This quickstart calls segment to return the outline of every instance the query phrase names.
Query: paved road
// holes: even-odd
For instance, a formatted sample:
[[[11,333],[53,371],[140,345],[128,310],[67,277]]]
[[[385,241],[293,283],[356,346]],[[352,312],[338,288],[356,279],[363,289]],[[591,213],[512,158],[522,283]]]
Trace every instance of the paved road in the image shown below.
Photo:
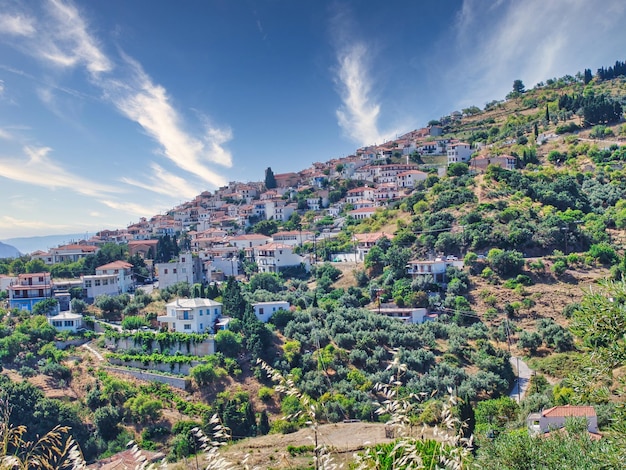
[[[527,390],[530,384],[530,379],[533,372],[525,362],[519,357],[513,355],[510,359],[511,364],[518,377],[515,382],[513,388],[508,395],[519,403],[524,397]]]

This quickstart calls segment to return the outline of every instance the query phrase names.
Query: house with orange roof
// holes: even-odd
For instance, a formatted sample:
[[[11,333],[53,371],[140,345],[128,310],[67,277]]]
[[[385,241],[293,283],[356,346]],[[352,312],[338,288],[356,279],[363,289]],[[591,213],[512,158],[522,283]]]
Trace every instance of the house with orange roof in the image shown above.
[[[396,184],[398,188],[414,188],[416,184],[421,181],[426,181],[428,174],[419,170],[414,169],[398,173],[396,180]]]
[[[24,310],[31,312],[35,304],[42,301],[53,297],[53,287],[50,273],[44,272],[38,273],[19,274],[16,281],[11,283],[8,287],[9,299],[9,307]]]
[[[356,243],[357,247],[357,260],[363,261],[366,256],[371,248],[380,240],[384,238],[391,240],[393,236],[384,232],[375,232],[371,233],[353,234],[352,240]]]
[[[53,258],[53,263],[61,263],[65,262],[72,263],[84,258],[89,255],[96,254],[99,249],[98,247],[91,245],[71,244],[69,245],[64,245],[51,249],[50,252]]]
[[[568,404],[564,406],[556,406],[542,411],[538,413],[530,413],[527,418],[527,424],[528,430],[531,435],[537,435],[541,436],[554,431],[564,428],[567,418],[584,418],[587,423],[587,429],[591,436],[597,439],[601,437],[598,427],[596,410],[593,406],[573,406]]]
[[[505,169],[512,170],[516,169],[516,157],[509,155],[501,155],[497,156],[483,156],[472,158],[469,162],[471,170],[478,172],[482,172],[486,171],[487,167],[491,165],[497,166]]]
[[[97,267],[95,275],[85,275],[81,276],[83,292],[85,298],[92,300],[101,295],[117,295],[128,292],[133,284],[132,275],[132,271],[133,265],[124,261],[119,260]]]

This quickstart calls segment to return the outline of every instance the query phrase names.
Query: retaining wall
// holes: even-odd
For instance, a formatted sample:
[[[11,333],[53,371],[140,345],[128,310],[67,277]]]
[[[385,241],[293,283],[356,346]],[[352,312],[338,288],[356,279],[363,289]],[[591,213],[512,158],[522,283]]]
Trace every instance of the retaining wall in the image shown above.
[[[150,381],[155,381],[166,384],[184,390],[189,390],[191,383],[190,379],[186,378],[169,376],[162,375],[148,372],[115,367],[105,367],[106,370],[131,376],[141,380]]]
[[[186,343],[177,342],[170,345],[162,351],[161,350],[159,344],[156,340],[152,341],[152,351],[167,354],[173,355],[178,352],[184,355],[203,356],[215,354],[215,341],[212,339],[207,339],[199,343],[189,342],[189,350]],[[143,347],[140,343],[135,344],[133,338],[119,338],[117,341],[108,337],[106,340],[106,346],[109,350],[114,351],[119,350],[124,351]]]

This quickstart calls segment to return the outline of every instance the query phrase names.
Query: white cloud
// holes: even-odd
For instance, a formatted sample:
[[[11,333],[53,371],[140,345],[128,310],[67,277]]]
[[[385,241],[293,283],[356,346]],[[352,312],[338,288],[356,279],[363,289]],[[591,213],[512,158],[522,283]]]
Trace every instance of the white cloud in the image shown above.
[[[35,34],[34,19],[18,14],[13,15],[9,14],[0,14],[0,33],[18,36],[31,36]]]
[[[191,199],[198,195],[201,191],[197,188],[193,187],[187,180],[166,171],[154,162],[151,166],[153,171],[152,175],[148,177],[149,182],[145,183],[131,178],[126,177],[120,178],[123,182],[146,190],[165,195],[177,200],[181,197]]]
[[[12,139],[12,135],[4,129],[0,128],[0,139],[6,140],[10,140]]]
[[[145,217],[149,214],[158,214],[161,208],[156,206],[144,206],[140,204],[127,202],[122,202],[111,200],[105,200],[99,201],[108,207],[132,215],[140,217]]]
[[[55,61],[58,65],[72,66],[78,63],[83,63],[91,74],[97,74],[109,71],[113,68],[113,64],[100,49],[95,39],[88,31],[87,25],[74,5],[56,0],[49,0],[48,9],[55,21],[51,25],[53,29],[50,33],[52,40],[49,44],[50,50],[42,50],[43,57]]]
[[[626,30],[623,25],[626,3],[621,0],[608,0],[600,6],[594,2],[579,0],[567,0],[548,2],[541,0],[530,0],[523,2],[494,2],[487,0],[465,0],[455,22],[456,39],[446,60],[446,86],[456,93],[459,88],[464,90],[463,105],[476,104],[495,98],[503,98],[511,89],[513,80],[522,79],[528,88],[549,78],[576,73],[586,67],[593,68],[613,62],[622,55],[620,48],[626,39]]]
[[[180,168],[193,174],[215,186],[220,186],[225,183],[225,179],[207,167],[204,162],[209,161],[229,167],[233,164],[230,153],[222,145],[231,138],[231,131],[208,127],[203,142],[190,135],[182,129],[181,118],[170,102],[168,94],[162,86],[154,84],[138,63],[130,58],[126,58],[131,70],[131,78],[122,82],[103,81],[102,85],[108,97],[125,116],[141,125],[144,130],[162,146],[164,155]]]
[[[4,230],[26,229],[39,230],[44,230],[48,231],[53,230],[68,230],[82,225],[80,224],[69,225],[67,224],[54,224],[38,220],[25,220],[16,218],[9,216],[0,216],[0,228]],[[86,228],[86,225],[82,226]]]
[[[367,50],[363,44],[356,43],[339,52],[337,58],[339,65],[337,80],[340,90],[339,90],[343,105],[336,113],[340,125],[344,131],[351,139],[360,144],[365,144],[383,141],[378,129],[377,123],[380,112],[380,105],[371,98],[371,85],[365,61]]]
[[[15,45],[21,50],[56,68],[72,68],[84,66],[89,74],[91,84],[97,86],[121,114],[140,125],[148,135],[161,146],[161,154],[174,163],[181,169],[198,177],[215,187],[225,184],[226,178],[209,168],[209,164],[216,164],[226,167],[232,167],[232,155],[224,146],[232,137],[232,130],[209,125],[206,119],[204,132],[196,136],[186,130],[182,116],[172,104],[166,89],[153,81],[138,62],[121,53],[122,61],[115,67],[112,60],[105,54],[80,12],[72,2],[59,0],[47,0],[47,16],[39,17],[38,34]],[[57,112],[50,89],[61,87],[47,83],[48,90],[39,89],[39,97],[51,107],[53,112]]]
[[[33,185],[55,189],[67,189],[87,196],[100,197],[107,193],[114,193],[119,192],[118,188],[107,186],[71,173],[47,156],[52,150],[48,147],[27,147],[23,148],[24,155],[13,158],[0,158],[0,175],[5,178]]]

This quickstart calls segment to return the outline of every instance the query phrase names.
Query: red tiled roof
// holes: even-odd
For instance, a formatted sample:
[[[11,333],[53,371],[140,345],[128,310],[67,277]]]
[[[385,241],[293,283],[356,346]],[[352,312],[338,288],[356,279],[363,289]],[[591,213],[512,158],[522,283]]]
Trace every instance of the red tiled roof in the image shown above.
[[[98,267],[95,269],[99,270],[118,269],[128,269],[133,267],[133,265],[124,261],[118,260],[120,261],[115,261]]]
[[[543,411],[542,414],[543,417],[585,417],[596,416],[595,410],[593,406],[576,406],[566,405],[564,406],[556,406],[549,409]]]

